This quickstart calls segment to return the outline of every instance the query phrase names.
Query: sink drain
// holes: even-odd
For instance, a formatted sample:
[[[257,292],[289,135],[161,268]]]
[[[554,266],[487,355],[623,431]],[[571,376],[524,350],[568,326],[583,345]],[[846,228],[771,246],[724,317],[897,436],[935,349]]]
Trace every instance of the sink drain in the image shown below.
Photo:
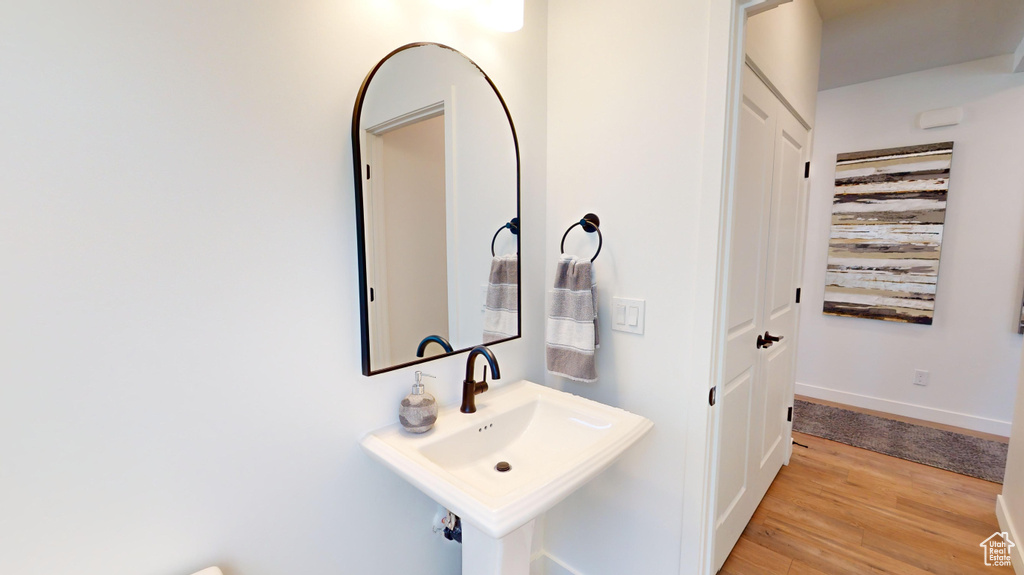
[[[503,472],[501,473],[507,472],[511,469],[511,465],[505,461],[501,461],[496,464],[495,469],[499,472]]]

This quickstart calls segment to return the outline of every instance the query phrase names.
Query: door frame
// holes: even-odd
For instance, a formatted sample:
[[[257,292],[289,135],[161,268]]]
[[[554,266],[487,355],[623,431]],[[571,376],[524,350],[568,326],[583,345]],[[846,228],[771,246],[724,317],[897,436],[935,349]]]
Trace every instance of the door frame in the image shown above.
[[[738,125],[742,95],[741,84],[743,69],[746,64],[745,37],[747,18],[786,3],[792,0],[730,0],[710,3],[707,88],[705,104],[705,150],[710,150],[703,160],[701,202],[710,212],[698,231],[699,254],[698,269],[704,272],[696,276],[696,301],[715,300],[715,306],[694,310],[695,333],[711,333],[711,338],[697,344],[694,356],[711,358],[696,374],[703,379],[708,402],[713,389],[720,385],[723,372],[724,330],[727,297],[725,272],[728,268],[730,252],[731,218]],[[699,575],[713,575],[714,563],[715,504],[717,493],[718,410],[701,401],[694,401],[689,413],[683,520],[680,566],[680,574],[691,575],[695,562]]]

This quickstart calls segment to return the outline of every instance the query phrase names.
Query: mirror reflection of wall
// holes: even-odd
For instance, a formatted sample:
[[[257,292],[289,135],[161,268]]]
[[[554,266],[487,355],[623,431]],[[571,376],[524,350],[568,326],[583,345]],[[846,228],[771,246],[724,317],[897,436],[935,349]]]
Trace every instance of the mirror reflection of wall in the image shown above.
[[[357,102],[353,128],[358,202],[361,209],[363,272],[363,368],[367,375],[493,341],[518,337],[518,234],[494,233],[518,215],[518,151],[511,119],[495,87],[475,64],[455,50],[434,44],[405,46],[388,56],[370,74]],[[484,336],[486,322],[494,319],[493,310],[485,313],[492,266],[491,240],[497,257],[512,258],[513,286],[500,289],[515,296],[505,302],[501,320],[508,337]]]

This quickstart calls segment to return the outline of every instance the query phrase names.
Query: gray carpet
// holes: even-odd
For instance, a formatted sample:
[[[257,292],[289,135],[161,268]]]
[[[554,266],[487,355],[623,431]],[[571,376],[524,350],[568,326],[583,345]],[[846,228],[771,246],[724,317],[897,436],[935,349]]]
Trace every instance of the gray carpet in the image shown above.
[[[830,440],[1001,484],[1004,476],[1008,448],[1007,444],[953,432],[893,420],[834,407],[795,400],[793,430]]]

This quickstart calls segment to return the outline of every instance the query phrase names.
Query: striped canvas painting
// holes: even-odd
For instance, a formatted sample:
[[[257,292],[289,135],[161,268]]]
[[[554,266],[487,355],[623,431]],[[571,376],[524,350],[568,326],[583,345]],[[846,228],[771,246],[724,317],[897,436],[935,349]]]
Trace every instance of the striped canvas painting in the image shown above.
[[[946,203],[953,147],[953,141],[935,144],[842,154],[837,156],[836,174],[824,302],[824,314],[923,324],[932,324]]]

